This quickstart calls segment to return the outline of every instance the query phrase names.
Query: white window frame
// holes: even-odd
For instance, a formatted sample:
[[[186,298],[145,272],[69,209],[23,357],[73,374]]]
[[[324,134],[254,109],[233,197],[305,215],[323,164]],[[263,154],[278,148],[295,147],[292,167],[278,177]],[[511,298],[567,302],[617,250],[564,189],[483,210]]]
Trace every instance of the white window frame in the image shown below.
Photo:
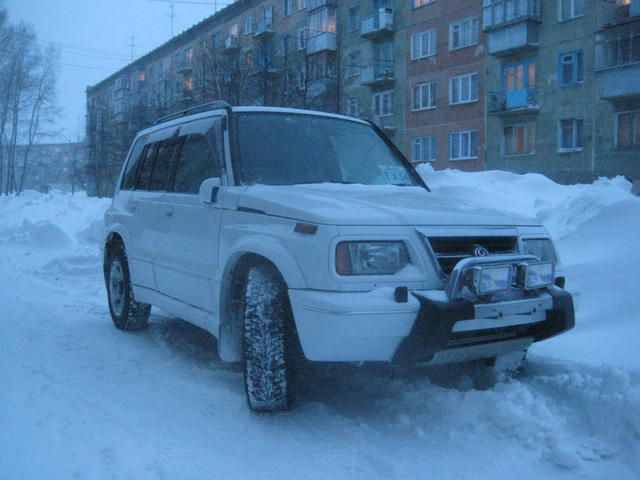
[[[479,17],[475,16],[476,17],[470,17],[453,22],[449,25],[449,50],[452,51],[469,47],[478,44],[479,40],[479,34],[480,26]],[[463,28],[464,24],[468,24],[470,38],[468,43],[463,42],[459,45],[455,46],[453,41],[454,37],[454,28],[459,26],[460,30],[459,34],[461,41],[463,38]],[[471,34],[475,33],[472,39]],[[474,27],[474,21],[475,23],[475,30]]]
[[[502,134],[502,145],[501,151],[503,157],[511,157],[533,155],[536,153],[536,140],[537,130],[535,122],[529,122],[527,123],[521,123],[506,125],[503,127]],[[530,148],[530,151],[526,151],[521,153],[507,153],[506,144],[506,139],[505,130],[511,127],[514,131],[519,128],[524,128],[524,132],[525,140]],[[533,130],[533,140],[529,146],[530,134],[530,130]]]
[[[419,60],[424,58],[435,57],[437,53],[437,30],[433,28],[427,30],[415,33],[411,35],[410,47],[411,51],[411,60]],[[427,50],[425,53],[423,46],[423,37],[427,37]]]
[[[636,132],[634,130],[635,123],[634,122],[634,117],[640,116],[640,109],[638,110],[630,110],[616,113],[615,136],[614,142],[615,148],[626,149],[633,148],[637,148],[640,144],[640,131]],[[619,145],[619,120],[621,115],[631,115],[631,143],[628,145]],[[633,142],[633,137],[638,137],[638,142],[636,143]]]
[[[359,118],[360,114],[360,105],[359,98],[349,98],[347,104],[347,114],[350,116],[354,117]]]
[[[479,84],[478,86],[479,76],[478,72],[472,72],[474,73],[464,74],[449,78],[449,105],[459,105],[477,102],[479,95]],[[467,99],[464,99],[462,84],[464,79],[468,79]],[[458,101],[454,101],[454,87],[455,83],[459,89]],[[475,86],[476,84],[475,92],[472,87],[473,83],[473,77],[475,77]]]
[[[570,118],[565,118],[558,120],[558,153],[579,152],[583,150],[584,144],[584,121],[582,118],[572,117]],[[572,147],[563,147],[562,144],[563,137],[562,124],[563,121],[572,121]],[[578,140],[578,129],[577,127],[579,121],[581,125],[580,133],[582,134],[580,140],[583,145],[577,146]]]
[[[460,131],[453,131],[449,132],[449,160],[453,161],[474,160],[478,158],[478,137],[479,135],[478,130],[464,130]],[[457,157],[453,157],[453,141],[454,135],[458,135],[458,150],[460,154],[463,150],[463,141],[466,141],[467,145],[466,146],[469,154],[464,156],[460,155]],[[471,156],[472,150],[472,142],[474,134],[476,138],[476,154]]]
[[[435,135],[423,135],[425,136],[415,137],[412,139],[411,154],[411,159],[413,163],[426,162],[433,162],[437,161],[437,139]],[[428,149],[424,147],[428,145]],[[424,154],[428,152],[428,155]]]
[[[583,17],[585,13],[584,10],[586,10],[586,6],[585,4],[587,0],[558,0],[558,22],[564,22],[569,21]],[[570,6],[571,13],[569,17],[563,19],[562,15],[563,5],[566,2],[570,2],[571,8]],[[583,13],[576,14],[576,1],[582,1],[583,7]]]
[[[421,8],[435,2],[437,0],[410,0],[411,2],[411,9],[414,10]],[[418,5],[415,4],[418,3]]]
[[[394,92],[395,91],[391,90],[383,91],[372,94],[372,107],[373,115],[377,118],[392,116],[394,113]],[[383,111],[383,107],[385,103],[385,99],[388,103],[389,111]],[[379,99],[379,102],[376,101]]]
[[[422,82],[414,85],[412,89],[412,110],[413,112],[437,108],[436,107],[436,81],[430,81],[428,82]],[[418,102],[418,107],[416,107],[416,99]]]
[[[295,0],[282,0],[282,16],[285,17],[291,16],[293,13],[295,8],[294,3]]]
[[[244,22],[244,34],[247,35],[252,35],[254,31],[254,19],[253,15],[250,15],[245,17]]]
[[[300,11],[306,9],[306,0],[297,0],[297,7],[298,11]]]

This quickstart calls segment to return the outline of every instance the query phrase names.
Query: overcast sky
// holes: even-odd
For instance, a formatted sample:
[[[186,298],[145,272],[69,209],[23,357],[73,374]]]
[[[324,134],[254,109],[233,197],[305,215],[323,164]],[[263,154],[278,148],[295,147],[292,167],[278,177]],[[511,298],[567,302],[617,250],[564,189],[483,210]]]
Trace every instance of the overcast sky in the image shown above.
[[[134,57],[139,57],[165,42],[171,37],[170,2],[151,0],[4,0],[0,0],[0,5],[5,4],[12,22],[24,21],[34,25],[40,42],[57,44],[61,51],[58,91],[58,103],[62,108],[62,117],[60,121],[64,136],[60,141],[75,140],[84,134],[85,88],[98,82],[128,63],[131,57],[131,35],[135,36]],[[214,0],[191,0],[187,3],[178,0],[174,1],[174,32],[176,35],[215,12]],[[230,0],[220,0],[219,5],[225,4]]]

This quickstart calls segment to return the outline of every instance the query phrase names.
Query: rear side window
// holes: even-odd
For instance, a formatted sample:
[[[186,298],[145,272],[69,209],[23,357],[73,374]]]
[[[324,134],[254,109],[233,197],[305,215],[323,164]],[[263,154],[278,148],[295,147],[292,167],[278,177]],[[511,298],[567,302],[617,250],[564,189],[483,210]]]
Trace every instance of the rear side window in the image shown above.
[[[186,193],[197,194],[201,183],[206,179],[220,176],[218,159],[215,153],[215,150],[204,136],[200,134],[194,134],[186,137],[185,141],[180,152],[179,158],[177,163],[173,191],[180,193]]]
[[[156,144],[151,144],[146,146],[141,158],[140,163],[141,163],[135,183],[135,190],[144,190],[148,189],[149,184],[153,170],[153,166],[156,150]]]
[[[149,185],[149,190],[154,191],[166,191],[175,155],[181,143],[173,139],[171,140],[166,140],[159,143],[155,161]]]
[[[145,136],[139,138],[135,143],[130,154],[123,176],[121,187],[121,189],[130,190],[134,188],[137,169],[140,163],[145,146],[145,141],[149,137]]]

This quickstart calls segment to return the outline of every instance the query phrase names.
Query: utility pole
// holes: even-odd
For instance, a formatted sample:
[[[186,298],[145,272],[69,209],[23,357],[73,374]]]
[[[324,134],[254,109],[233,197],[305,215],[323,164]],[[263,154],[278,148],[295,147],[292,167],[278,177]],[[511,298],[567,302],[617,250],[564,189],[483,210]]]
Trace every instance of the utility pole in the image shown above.
[[[128,46],[130,47],[131,51],[131,62],[133,62],[134,58],[135,39],[135,37],[133,34],[130,38],[130,43]]]

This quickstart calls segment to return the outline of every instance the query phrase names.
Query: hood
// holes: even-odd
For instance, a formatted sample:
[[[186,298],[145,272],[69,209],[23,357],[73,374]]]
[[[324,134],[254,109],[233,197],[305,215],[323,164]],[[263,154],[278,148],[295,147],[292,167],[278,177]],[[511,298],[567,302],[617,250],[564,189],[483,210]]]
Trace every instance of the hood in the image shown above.
[[[447,225],[464,226],[468,225],[489,226],[540,226],[540,221],[497,211],[481,208],[427,191],[421,187],[409,187],[327,184],[280,186],[266,186],[260,185],[245,187],[238,193],[237,204],[239,208],[263,211],[267,214],[318,224],[345,225],[408,225],[412,226],[429,225]]]

